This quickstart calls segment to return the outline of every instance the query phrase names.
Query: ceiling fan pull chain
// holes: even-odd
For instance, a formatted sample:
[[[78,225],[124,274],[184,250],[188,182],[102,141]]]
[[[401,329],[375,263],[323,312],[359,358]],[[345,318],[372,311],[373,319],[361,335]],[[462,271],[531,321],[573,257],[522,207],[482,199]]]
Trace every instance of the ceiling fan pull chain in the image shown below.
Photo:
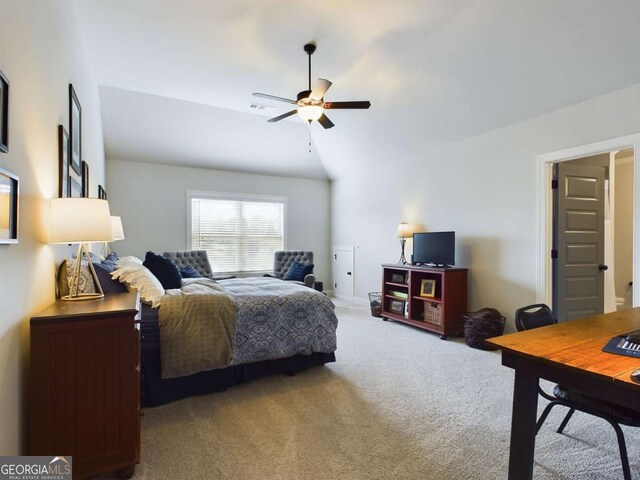
[[[309,153],[311,153],[312,152],[311,147],[312,143],[311,142],[311,120],[308,121],[308,126],[309,144]]]

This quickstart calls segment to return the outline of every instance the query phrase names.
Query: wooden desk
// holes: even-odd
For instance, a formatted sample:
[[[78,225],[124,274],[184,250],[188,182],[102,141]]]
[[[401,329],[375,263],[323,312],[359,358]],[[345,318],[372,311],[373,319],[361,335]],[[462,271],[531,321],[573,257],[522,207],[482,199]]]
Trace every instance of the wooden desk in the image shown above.
[[[630,408],[640,412],[640,386],[631,380],[630,373],[640,366],[640,359],[601,352],[601,349],[611,337],[640,329],[640,307],[628,310],[601,315],[494,338],[487,342],[502,349],[502,364],[515,370],[514,391],[509,467],[509,480],[532,479],[536,429],[536,422],[539,378],[541,378],[570,387],[578,388],[592,396]]]

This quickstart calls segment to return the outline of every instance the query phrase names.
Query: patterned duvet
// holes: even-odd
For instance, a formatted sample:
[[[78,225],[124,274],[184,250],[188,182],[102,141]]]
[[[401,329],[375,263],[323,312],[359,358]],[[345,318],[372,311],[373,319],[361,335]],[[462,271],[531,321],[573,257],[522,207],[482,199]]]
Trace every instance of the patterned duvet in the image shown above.
[[[170,290],[162,299],[159,314],[160,351],[162,362],[162,379],[186,376],[199,372],[223,367],[291,357],[298,354],[329,353],[336,351],[336,337],[337,319],[334,312],[334,306],[328,297],[310,288],[277,279],[264,277],[253,277],[215,282],[207,279],[186,280],[181,289]],[[230,311],[225,317],[223,311]]]
[[[298,354],[309,354],[315,352],[331,353],[337,349],[336,337],[337,319],[334,312],[334,305],[327,296],[310,288],[277,279],[265,277],[251,277],[218,281],[220,285],[226,289],[236,303],[236,330],[234,338],[234,355],[231,365],[235,365],[288,357]]]

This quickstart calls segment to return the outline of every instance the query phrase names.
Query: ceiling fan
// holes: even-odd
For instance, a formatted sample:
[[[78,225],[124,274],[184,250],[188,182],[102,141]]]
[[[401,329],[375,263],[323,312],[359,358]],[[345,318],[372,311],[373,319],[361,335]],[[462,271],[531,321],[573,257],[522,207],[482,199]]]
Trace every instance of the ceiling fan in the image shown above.
[[[324,101],[324,96],[329,88],[333,84],[329,80],[318,78],[316,82],[315,87],[311,90],[311,55],[316,51],[316,44],[309,43],[304,46],[304,50],[308,56],[308,90],[301,91],[297,95],[297,100],[290,99],[257,92],[253,93],[253,96],[279,101],[295,105],[297,105],[297,108],[276,117],[269,119],[268,122],[277,122],[290,116],[297,113],[300,118],[310,123],[316,119],[325,129],[333,128],[334,124],[325,114],[323,110],[336,109],[368,109],[371,105],[369,101],[358,101],[330,102]]]

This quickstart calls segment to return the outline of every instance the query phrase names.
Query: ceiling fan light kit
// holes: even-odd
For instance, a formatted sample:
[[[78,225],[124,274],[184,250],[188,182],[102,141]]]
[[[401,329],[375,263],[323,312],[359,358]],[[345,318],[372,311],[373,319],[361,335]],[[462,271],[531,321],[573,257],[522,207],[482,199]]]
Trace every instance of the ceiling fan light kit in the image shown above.
[[[323,115],[323,110],[322,106],[318,105],[305,105],[307,106],[302,106],[297,109],[297,113],[300,118],[304,120],[309,122],[316,121]]]
[[[290,99],[257,92],[253,93],[254,96],[260,97],[296,105],[297,108],[276,117],[269,119],[268,122],[276,122],[297,113],[299,117],[309,123],[317,121],[326,129],[332,128],[335,124],[325,115],[324,111],[330,109],[367,109],[371,106],[369,101],[342,102],[324,102],[324,96],[329,88],[333,84],[329,80],[318,78],[313,89],[311,87],[311,55],[316,51],[316,45],[310,42],[304,46],[304,50],[308,56],[308,90],[304,90],[298,93],[295,101]]]

